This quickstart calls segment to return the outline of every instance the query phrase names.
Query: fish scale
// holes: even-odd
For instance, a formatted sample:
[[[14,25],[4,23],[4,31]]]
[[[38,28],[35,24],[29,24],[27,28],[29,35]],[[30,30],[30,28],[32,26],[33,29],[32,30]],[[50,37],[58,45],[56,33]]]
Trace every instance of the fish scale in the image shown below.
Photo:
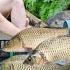
[[[67,35],[67,31],[69,30],[65,29],[57,29],[43,28],[30,28],[26,29],[21,32],[11,39],[8,43],[9,44],[6,44],[5,48],[4,46],[4,51],[11,52],[13,51],[22,52],[24,51],[23,47],[30,48],[34,49],[33,50],[42,42],[47,39],[48,39],[59,36],[59,35],[63,35],[61,36],[66,35]]]
[[[55,61],[64,60],[70,60],[70,37],[64,36],[58,36],[58,37],[50,39],[51,40],[46,40],[41,43],[38,45],[36,50],[38,51],[35,53],[39,53],[40,55],[40,53],[44,54],[44,55],[48,61],[55,62]]]
[[[31,65],[25,64],[24,65],[22,61],[18,61],[14,62],[15,61],[11,62],[12,61],[5,62],[5,61],[1,63],[1,70],[69,70],[70,66],[69,64],[67,65],[62,66],[55,64],[51,62],[44,64],[37,64]],[[16,59],[16,56],[15,57]]]

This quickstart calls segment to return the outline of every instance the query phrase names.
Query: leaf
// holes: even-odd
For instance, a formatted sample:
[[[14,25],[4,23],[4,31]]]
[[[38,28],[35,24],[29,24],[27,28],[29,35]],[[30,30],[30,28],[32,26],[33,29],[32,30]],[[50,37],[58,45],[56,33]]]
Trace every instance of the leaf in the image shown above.
[[[70,6],[70,0],[24,0],[25,6],[27,10],[28,10],[37,17],[43,20],[44,21],[48,20],[48,18],[49,18],[56,15],[58,13],[66,9],[69,4]]]

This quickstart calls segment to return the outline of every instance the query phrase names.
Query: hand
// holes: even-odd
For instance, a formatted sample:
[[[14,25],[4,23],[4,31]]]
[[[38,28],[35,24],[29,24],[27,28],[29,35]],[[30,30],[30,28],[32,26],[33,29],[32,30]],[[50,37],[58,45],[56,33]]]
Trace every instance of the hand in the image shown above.
[[[6,1],[1,0],[1,2],[0,3],[2,3],[0,4],[1,6],[0,6],[0,11],[1,13],[0,13],[0,31],[4,32],[4,33],[6,33],[12,36],[16,35],[18,32],[20,32],[20,31],[29,27],[29,20],[26,18],[26,12],[25,12],[24,4],[23,4],[23,0],[6,0]],[[9,12],[11,12],[11,22],[8,21],[4,16],[6,16]],[[3,16],[3,15],[5,15]]]

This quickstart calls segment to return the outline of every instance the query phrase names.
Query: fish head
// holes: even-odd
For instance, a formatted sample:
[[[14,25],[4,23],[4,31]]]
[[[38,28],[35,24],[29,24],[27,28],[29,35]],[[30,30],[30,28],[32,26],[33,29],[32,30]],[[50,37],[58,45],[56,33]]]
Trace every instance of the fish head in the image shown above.
[[[50,18],[47,22],[48,26],[51,27],[59,28],[63,28],[64,20],[59,19],[55,18],[55,20],[53,17],[51,20]]]
[[[58,13],[54,16],[49,18],[47,22],[48,26],[51,27],[64,28],[66,28],[67,26],[64,27],[64,21],[65,21],[70,19],[70,11],[63,11],[59,13]]]
[[[30,58],[32,63],[35,64],[42,64],[50,62],[43,56],[41,55],[44,55],[40,52],[36,51],[36,53],[32,54]],[[29,63],[30,63],[30,62],[29,61]]]
[[[8,52],[29,52],[33,49],[25,47],[24,41],[23,40],[19,38],[20,36],[18,38],[18,35],[14,37],[4,46],[3,51]]]

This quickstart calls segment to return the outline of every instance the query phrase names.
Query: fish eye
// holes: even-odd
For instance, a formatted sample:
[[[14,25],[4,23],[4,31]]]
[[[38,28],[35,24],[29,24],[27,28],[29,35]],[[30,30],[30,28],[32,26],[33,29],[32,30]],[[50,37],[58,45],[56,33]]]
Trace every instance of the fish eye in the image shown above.
[[[30,58],[29,56],[28,61],[31,61],[31,57]]]

